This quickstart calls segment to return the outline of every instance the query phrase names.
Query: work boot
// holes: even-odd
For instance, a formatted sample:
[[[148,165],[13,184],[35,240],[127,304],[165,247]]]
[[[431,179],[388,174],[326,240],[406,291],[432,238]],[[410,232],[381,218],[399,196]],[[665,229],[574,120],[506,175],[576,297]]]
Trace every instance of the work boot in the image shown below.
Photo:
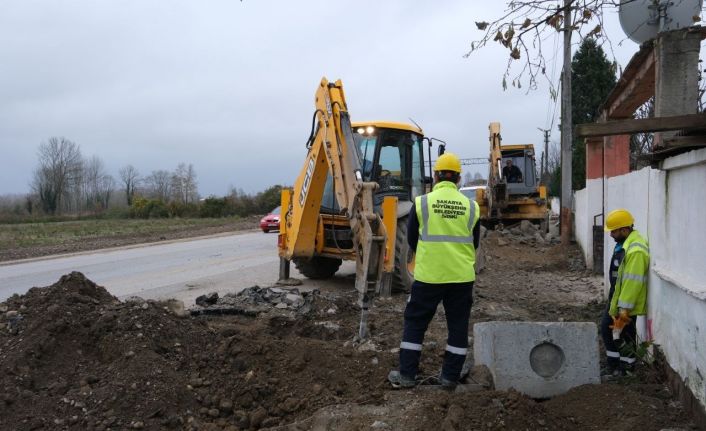
[[[412,388],[416,386],[416,379],[412,378],[402,375],[396,370],[391,370],[388,375],[388,380],[391,384],[393,388],[398,389]]]
[[[619,369],[622,376],[630,376],[635,374],[635,364],[629,364],[623,363],[621,362]]]
[[[609,365],[602,368],[600,373],[601,381],[605,382],[614,380],[619,378],[624,375],[622,371],[619,366],[611,366]]]
[[[447,379],[442,375],[440,375],[439,378],[439,382],[443,390],[453,391],[455,390],[458,383],[458,381]]]

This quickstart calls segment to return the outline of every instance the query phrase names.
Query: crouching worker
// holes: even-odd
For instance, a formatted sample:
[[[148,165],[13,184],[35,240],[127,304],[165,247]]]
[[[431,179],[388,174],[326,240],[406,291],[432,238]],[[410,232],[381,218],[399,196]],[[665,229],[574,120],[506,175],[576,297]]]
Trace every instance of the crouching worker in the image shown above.
[[[414,280],[404,314],[404,328],[399,357],[399,370],[392,370],[387,378],[395,388],[409,388],[415,386],[422,350],[424,336],[429,324],[434,316],[439,303],[443,302],[448,328],[448,337],[440,379],[442,386],[452,390],[458,382],[467,353],[470,310],[472,303],[472,291],[475,278],[475,253],[480,241],[479,206],[456,189],[461,177],[461,166],[459,158],[449,152],[438,157],[434,169],[434,187],[430,193],[417,197],[410,213],[408,224],[408,243],[416,253]]]

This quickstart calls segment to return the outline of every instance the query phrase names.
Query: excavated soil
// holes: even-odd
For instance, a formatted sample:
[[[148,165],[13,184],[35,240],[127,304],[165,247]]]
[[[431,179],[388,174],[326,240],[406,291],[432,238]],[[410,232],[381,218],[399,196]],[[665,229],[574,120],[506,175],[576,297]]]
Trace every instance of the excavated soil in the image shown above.
[[[405,296],[377,300],[370,313],[372,339],[362,344],[353,341],[359,318],[352,278],[345,278],[338,289],[311,293],[311,306],[304,312],[271,307],[265,312],[228,315],[199,315],[180,317],[168,303],[137,300],[123,303],[79,273],[70,273],[47,288],[34,288],[22,296],[13,296],[0,305],[0,430],[115,430],[130,429],[239,430],[268,428],[286,430],[350,430],[373,429],[416,430],[581,430],[693,428],[693,424],[653,367],[643,364],[639,375],[608,384],[583,386],[550,400],[534,400],[515,392],[492,391],[448,393],[427,386],[405,391],[392,391],[386,382],[387,371],[396,366]],[[487,267],[478,277],[471,321],[502,320],[569,321],[597,321],[602,308],[600,280],[583,271],[579,251],[493,235],[484,240]],[[444,316],[440,309],[426,337],[421,374],[430,376],[438,373],[445,340]]]

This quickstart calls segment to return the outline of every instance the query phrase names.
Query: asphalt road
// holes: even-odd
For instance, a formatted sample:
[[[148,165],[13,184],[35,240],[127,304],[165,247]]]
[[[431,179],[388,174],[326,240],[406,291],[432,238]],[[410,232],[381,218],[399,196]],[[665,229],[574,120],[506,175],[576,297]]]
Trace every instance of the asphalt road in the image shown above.
[[[198,295],[214,291],[220,294],[235,292],[254,285],[271,286],[277,281],[279,264],[276,246],[277,235],[258,232],[243,233],[140,246],[135,246],[62,256],[37,259],[17,263],[7,262],[0,264],[0,302],[15,293],[22,294],[34,286],[50,286],[63,275],[73,271],[79,271],[114,295],[122,299],[132,296],[139,296],[146,299],[162,299],[175,298],[183,300],[188,307]],[[291,277],[303,278],[292,264]]]

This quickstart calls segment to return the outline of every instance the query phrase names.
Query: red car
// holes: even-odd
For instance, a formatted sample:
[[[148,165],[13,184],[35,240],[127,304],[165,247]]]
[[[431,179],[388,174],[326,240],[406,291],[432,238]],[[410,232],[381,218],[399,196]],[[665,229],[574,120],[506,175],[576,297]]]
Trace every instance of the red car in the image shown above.
[[[280,207],[278,206],[268,214],[260,220],[260,227],[264,233],[268,233],[271,230],[279,230],[280,226]]]

